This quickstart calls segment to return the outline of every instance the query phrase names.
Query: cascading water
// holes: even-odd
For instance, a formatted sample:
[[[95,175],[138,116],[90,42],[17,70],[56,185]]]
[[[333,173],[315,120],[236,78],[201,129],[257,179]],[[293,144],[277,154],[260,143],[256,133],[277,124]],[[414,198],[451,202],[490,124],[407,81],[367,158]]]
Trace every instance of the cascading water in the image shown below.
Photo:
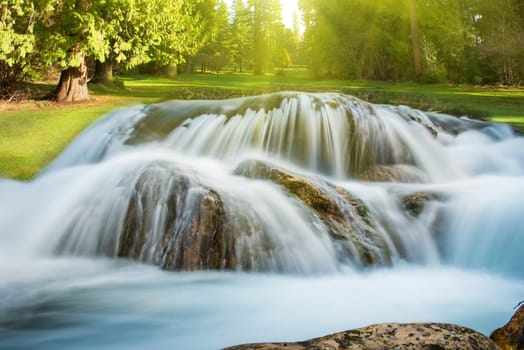
[[[63,348],[104,345],[113,348],[216,348],[241,342],[301,339],[376,322],[395,321],[437,321],[456,322],[487,332],[501,325],[524,294],[524,262],[519,249],[524,243],[524,219],[519,213],[524,207],[524,140],[506,126],[414,110],[407,107],[373,105],[346,95],[290,92],[221,101],[176,101],[119,110],[86,130],[33,182],[0,181],[0,334],[0,348]],[[157,265],[164,269],[187,272],[163,272],[146,265]],[[273,319],[280,319],[283,326],[270,327]]]

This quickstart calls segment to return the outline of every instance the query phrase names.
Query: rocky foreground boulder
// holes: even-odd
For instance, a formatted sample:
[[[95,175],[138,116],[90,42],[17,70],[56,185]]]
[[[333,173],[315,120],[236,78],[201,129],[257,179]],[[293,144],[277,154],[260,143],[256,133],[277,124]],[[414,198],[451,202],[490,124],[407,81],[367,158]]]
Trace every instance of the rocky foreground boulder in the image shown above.
[[[503,350],[524,350],[524,305],[521,305],[515,313],[509,322],[504,326],[494,331],[490,337]]]
[[[240,345],[228,348],[226,350],[354,350],[388,350],[392,349],[407,350],[499,350],[498,346],[490,339],[482,334],[468,328],[451,324],[429,323],[399,324],[392,323],[388,324],[379,324],[338,333],[297,343],[273,343]]]
[[[237,345],[224,350],[358,350],[364,349],[369,350],[387,350],[391,349],[416,350],[524,350],[524,305],[521,304],[509,322],[504,326],[494,331],[489,338],[480,333],[468,328],[453,324],[429,323],[397,324],[398,323],[379,324],[333,334],[305,341],[293,343],[268,343]]]

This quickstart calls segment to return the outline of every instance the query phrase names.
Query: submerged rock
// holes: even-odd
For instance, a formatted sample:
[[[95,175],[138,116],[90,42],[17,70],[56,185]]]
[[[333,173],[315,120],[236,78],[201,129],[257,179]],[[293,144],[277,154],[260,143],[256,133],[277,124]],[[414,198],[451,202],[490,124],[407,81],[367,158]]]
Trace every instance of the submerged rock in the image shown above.
[[[248,160],[240,164],[233,173],[251,178],[268,180],[283,187],[285,191],[300,201],[316,215],[326,227],[334,240],[339,254],[339,259],[343,261],[348,260],[358,265],[365,266],[380,264],[390,264],[392,252],[384,238],[375,230],[375,226],[364,203],[341,187],[336,186],[319,179],[310,179],[264,162],[256,160]]]
[[[496,330],[491,334],[490,338],[503,350],[524,350],[524,305],[521,305],[515,313],[509,322],[504,326]]]
[[[359,350],[364,349],[387,350],[392,349],[415,350],[441,350],[450,349],[473,350],[495,350],[499,349],[493,341],[481,334],[468,328],[452,324],[430,323],[400,324],[393,323],[391,324],[379,324],[338,333],[297,343],[273,343],[240,345],[231,347],[225,350],[326,350]]]
[[[428,182],[427,176],[419,169],[412,165],[400,164],[394,165],[375,165],[370,167],[359,176],[359,178],[365,181],[376,182],[390,182],[413,183],[424,183]]]
[[[135,176],[132,189],[119,231],[115,251],[108,250],[104,253],[154,264],[169,270],[225,270],[299,272],[304,271],[300,261],[311,261],[317,252],[317,248],[297,251],[297,246],[275,236],[275,232],[294,232],[290,225],[273,227],[267,223],[275,218],[269,209],[253,207],[249,201],[245,202],[236,194],[214,188],[209,184],[200,183],[199,177],[168,162],[157,162],[144,166]],[[280,193],[285,194],[291,199],[304,226],[300,232],[307,232],[313,240],[327,247],[325,252],[334,266],[339,263],[359,267],[391,265],[395,259],[411,259],[403,242],[384,230],[383,224],[372,216],[363,202],[345,189],[316,176],[298,174],[261,161],[249,160],[241,163],[233,173],[252,179],[266,180],[280,187]],[[413,216],[418,216],[428,201],[434,198],[432,194],[420,192],[406,196],[402,200],[405,210]],[[317,263],[307,263],[306,271],[315,271],[320,268]]]
[[[417,192],[401,197],[401,203],[404,210],[410,215],[414,217],[418,217],[422,212],[428,203],[433,200],[437,200],[438,198],[436,194],[429,192]]]

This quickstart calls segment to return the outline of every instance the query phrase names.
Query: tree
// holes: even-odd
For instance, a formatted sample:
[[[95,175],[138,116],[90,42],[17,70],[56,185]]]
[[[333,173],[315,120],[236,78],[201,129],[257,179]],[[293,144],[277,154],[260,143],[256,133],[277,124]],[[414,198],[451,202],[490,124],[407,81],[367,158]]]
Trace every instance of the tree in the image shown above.
[[[103,60],[96,60],[94,77],[91,82],[98,83],[109,83],[113,82],[113,66],[116,64],[122,64],[127,68],[131,68],[139,64],[149,60],[147,51],[148,47],[151,43],[151,37],[145,34],[154,15],[154,6],[145,2],[136,0],[106,0],[105,5],[100,7],[97,15],[101,20],[103,36],[106,43]]]
[[[53,95],[57,101],[76,101],[88,99],[89,95],[87,88],[87,67],[84,59],[88,56],[98,61],[98,67],[104,70],[96,76],[104,80],[110,80],[112,75],[112,65],[118,63],[128,68],[147,61],[153,60],[163,65],[176,64],[182,59],[182,55],[192,51],[196,44],[192,35],[198,31],[198,19],[192,16],[193,3],[181,0],[159,0],[155,1],[139,0],[47,0],[48,3],[54,1],[55,15],[49,20],[41,23],[42,28],[49,33],[46,39],[51,50],[46,61],[56,62],[63,68],[59,83]]]
[[[231,54],[233,62],[235,65],[235,71],[238,67],[239,72],[243,72],[244,68],[252,62],[253,48],[253,39],[252,22],[253,24],[252,14],[249,9],[242,0],[233,0],[233,17],[231,27]]]
[[[261,0],[253,0],[249,2],[251,2],[253,10],[253,37],[254,59],[254,74],[259,75],[263,74],[263,53],[264,43],[263,20],[264,16],[263,3]]]
[[[199,17],[194,14],[195,2],[178,0],[159,0],[155,1],[139,0],[106,0],[105,4],[100,10],[100,16],[103,20],[103,29],[104,37],[107,43],[104,60],[97,61],[94,79],[101,82],[111,82],[113,66],[117,64],[124,69],[130,69],[143,63],[154,61],[156,65],[163,67],[168,75],[175,74],[177,70],[176,65],[184,60],[184,56],[195,52],[198,44],[194,37],[200,32]]]
[[[48,33],[45,38],[47,50],[44,55],[44,62],[55,62],[62,70],[58,84],[50,97],[61,102],[70,102],[86,100],[90,98],[87,86],[87,73],[86,56],[91,56],[97,59],[104,60],[105,41],[101,29],[101,21],[97,14],[100,3],[87,0],[42,0],[37,3],[43,8],[53,7],[54,11],[47,20],[38,22],[39,33]]]
[[[251,8],[253,21],[253,50],[254,72],[255,75],[263,74],[266,66],[272,62],[272,55],[280,53],[273,51],[275,38],[278,36],[278,27],[282,25],[281,12],[282,8],[280,0],[249,0],[248,4]]]
[[[300,4],[306,29],[304,36],[304,43],[309,64],[314,76],[357,79],[402,80],[411,79],[429,81],[438,81],[452,78],[459,79],[463,74],[460,68],[464,66],[462,57],[466,54],[465,44],[470,38],[468,31],[461,21],[460,2],[447,0],[384,0],[373,2],[362,0],[301,0]],[[464,1],[481,1],[479,0],[460,0]]]
[[[37,16],[33,1],[5,0],[0,3],[0,98],[7,97],[12,97],[16,92],[20,82],[30,77],[35,72],[34,62],[34,58],[36,47],[36,39],[34,33],[34,26]]]
[[[415,79],[419,80],[421,75],[422,69],[420,47],[419,34],[417,17],[416,4],[416,0],[409,0],[410,26],[411,24],[411,34],[413,50],[414,69],[415,73]]]
[[[514,0],[501,0],[496,2],[480,1],[477,14],[475,18],[474,25],[477,30],[477,48],[482,57],[488,61],[491,69],[495,75],[498,82],[505,84],[517,84],[524,79],[523,69],[524,61],[524,34],[523,5],[522,1]]]
[[[191,39],[194,44],[192,50],[185,52],[183,58],[186,63],[186,72],[191,73],[195,64],[202,62],[202,58],[208,56],[208,44],[216,39],[218,28],[216,11],[218,4],[218,0],[193,0],[194,3],[191,10],[190,14],[194,21],[193,30],[189,31],[191,34]]]
[[[231,60],[231,33],[229,21],[229,15],[227,6],[224,2],[220,1],[213,10],[208,12],[208,16],[209,16],[207,28],[211,35],[208,35],[206,43],[201,43],[201,46],[194,60],[194,62],[201,66],[201,72],[205,72],[209,67],[218,73]]]
[[[308,60],[314,77],[327,77],[357,79],[401,79],[407,77],[406,65],[397,62],[407,62],[406,57],[412,57],[409,53],[409,23],[406,15],[407,11],[407,3],[391,0],[383,0],[379,2],[372,2],[364,0],[302,0],[300,4],[306,29],[304,36],[304,43],[307,48]]]
[[[204,12],[210,4],[214,4],[217,0],[195,0],[191,1],[181,0],[161,0],[156,3],[156,14],[152,20],[156,22],[153,26],[154,30],[153,42],[150,46],[151,59],[161,66],[166,67],[169,72],[176,72],[178,64],[185,62],[186,58],[194,55],[208,38],[208,33],[206,33],[206,26],[207,18]]]

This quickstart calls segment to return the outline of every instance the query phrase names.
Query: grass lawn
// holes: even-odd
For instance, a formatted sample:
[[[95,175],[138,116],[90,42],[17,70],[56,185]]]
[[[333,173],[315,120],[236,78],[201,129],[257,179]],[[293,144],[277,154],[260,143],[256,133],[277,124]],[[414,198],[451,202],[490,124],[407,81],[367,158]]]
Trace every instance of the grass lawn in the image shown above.
[[[119,78],[125,82],[126,89],[95,87],[91,89],[93,100],[87,103],[69,104],[62,105],[43,101],[30,101],[12,104],[0,103],[0,175],[21,179],[31,179],[63,149],[79,132],[102,116],[110,111],[123,106],[140,103],[152,103],[169,99],[191,99],[228,98],[287,90],[316,91],[335,91],[350,94],[377,103],[403,104],[426,110],[433,110],[458,115],[466,115],[513,124],[522,131],[524,130],[524,89],[463,86],[453,86],[441,84],[392,83],[382,82],[328,80],[309,80],[306,70],[295,69],[286,71],[284,75],[275,75],[255,76],[248,74],[208,74],[180,75],[176,80],[150,76],[131,76]],[[50,89],[52,85],[43,86]]]

